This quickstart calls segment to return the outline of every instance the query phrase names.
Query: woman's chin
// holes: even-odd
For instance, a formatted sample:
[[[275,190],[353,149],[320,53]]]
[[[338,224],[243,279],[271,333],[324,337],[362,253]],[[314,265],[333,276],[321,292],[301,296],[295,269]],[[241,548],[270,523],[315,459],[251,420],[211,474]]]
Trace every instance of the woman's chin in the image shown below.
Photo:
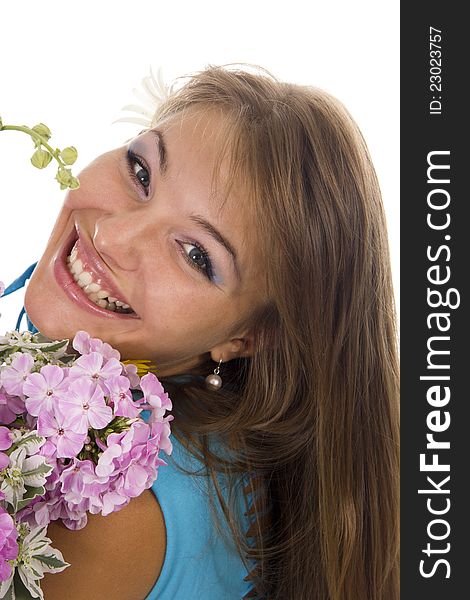
[[[30,320],[40,333],[51,339],[63,339],[72,337],[70,326],[63,322],[63,319],[55,318],[51,315],[46,315],[41,311],[37,311],[30,305],[25,302],[25,308]]]
[[[42,334],[51,339],[61,339],[73,337],[80,327],[74,328],[74,321],[71,317],[69,311],[64,311],[62,307],[56,305],[52,298],[43,298],[41,293],[34,284],[31,283],[26,290],[24,301],[25,309],[30,320],[33,324]]]

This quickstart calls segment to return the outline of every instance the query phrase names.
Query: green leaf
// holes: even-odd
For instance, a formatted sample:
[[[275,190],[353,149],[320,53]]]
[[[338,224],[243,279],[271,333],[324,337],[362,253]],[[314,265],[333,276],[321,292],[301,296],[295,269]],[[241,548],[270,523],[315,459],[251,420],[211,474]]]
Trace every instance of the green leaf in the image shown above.
[[[35,497],[41,496],[45,494],[45,489],[43,486],[39,487],[29,487],[25,486],[26,491],[23,495],[23,499],[18,502],[18,510],[20,510],[29,504]]]
[[[36,453],[43,444],[45,442],[45,438],[40,436],[32,430],[30,434],[25,435],[14,443],[12,447],[15,449],[24,446],[27,454],[32,455]]]
[[[19,575],[18,570],[15,574],[13,581],[14,589],[14,596],[15,600],[31,600],[35,598],[31,593],[26,587],[22,581]]]
[[[69,343],[69,339],[65,339],[56,342],[48,343],[41,344],[40,349],[44,352],[54,352],[61,349]]]
[[[31,158],[31,162],[37,169],[42,169],[48,166],[52,159],[51,155],[47,150],[37,149],[33,154]]]
[[[70,165],[74,164],[77,158],[78,154],[76,148],[72,146],[66,148],[60,152],[60,156],[65,164]]]
[[[17,348],[9,346],[7,347],[3,347],[0,351],[0,361],[5,361],[8,356],[12,354],[19,349]]]
[[[33,558],[37,560],[43,564],[47,567],[51,569],[63,569],[71,565],[64,561],[59,560],[58,558],[53,555],[33,555]]]
[[[44,456],[44,461],[34,468],[29,470],[24,470],[22,473],[23,480],[26,480],[28,478],[35,478],[38,476],[46,476],[52,471],[53,467],[46,462]],[[36,455],[27,459],[29,461],[36,459]],[[35,482],[29,482],[24,485],[32,484]],[[31,486],[34,487],[34,485]]]

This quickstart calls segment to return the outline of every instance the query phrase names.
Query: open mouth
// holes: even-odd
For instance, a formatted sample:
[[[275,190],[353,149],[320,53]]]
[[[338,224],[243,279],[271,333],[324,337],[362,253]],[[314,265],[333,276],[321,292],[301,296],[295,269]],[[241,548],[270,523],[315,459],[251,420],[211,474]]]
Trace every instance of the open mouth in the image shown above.
[[[108,271],[107,266],[98,254],[91,243],[80,235],[77,227],[65,244],[55,262],[54,270],[57,281],[67,296],[85,310],[108,317],[127,318],[138,318],[138,316],[115,285]]]
[[[79,258],[80,241],[77,240],[67,258],[67,263],[69,270],[77,284],[92,302],[104,309],[120,313],[135,314],[132,308],[122,300],[114,296],[113,293],[106,289],[105,284],[103,287],[101,277],[93,272],[91,266],[86,264],[83,254],[81,252]]]

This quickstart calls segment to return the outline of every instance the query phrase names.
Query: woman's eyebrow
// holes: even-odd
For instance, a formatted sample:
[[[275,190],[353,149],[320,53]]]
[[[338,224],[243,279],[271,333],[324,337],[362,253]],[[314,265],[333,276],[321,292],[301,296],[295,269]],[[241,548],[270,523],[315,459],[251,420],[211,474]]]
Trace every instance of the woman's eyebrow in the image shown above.
[[[230,242],[209,222],[201,216],[192,214],[194,215],[189,215],[189,219],[204,228],[211,236],[217,242],[224,247],[229,254],[230,254],[236,275],[239,282],[241,281],[241,276],[237,260],[237,254],[234,248]]]
[[[231,257],[237,279],[241,283],[241,275],[237,259],[237,254],[232,244],[208,221],[199,215],[189,215],[191,220],[205,229],[215,241],[224,247]],[[168,168],[168,154],[164,136],[162,131],[157,129],[149,130],[156,138],[159,160],[159,168],[162,178],[166,175]]]
[[[156,138],[157,146],[158,150],[159,164],[160,173],[162,177],[165,177],[168,167],[168,156],[167,149],[163,133],[161,130],[155,129],[149,130]]]

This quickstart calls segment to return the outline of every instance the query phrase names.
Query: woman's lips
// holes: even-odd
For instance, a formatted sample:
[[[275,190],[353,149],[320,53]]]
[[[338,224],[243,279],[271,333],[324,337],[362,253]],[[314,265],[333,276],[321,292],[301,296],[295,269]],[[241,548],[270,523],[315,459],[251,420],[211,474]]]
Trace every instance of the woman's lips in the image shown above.
[[[130,304],[119,289],[118,289],[110,278],[104,262],[99,256],[92,245],[85,236],[81,236],[78,228],[78,254],[83,263],[84,270],[90,272],[94,281],[100,285],[104,289],[110,292],[109,296],[119,298],[124,304]]]
[[[92,313],[92,314],[112,319],[134,319],[139,317],[136,313],[114,312],[98,305],[93,302],[76,282],[67,264],[67,259],[75,243],[79,240],[81,255],[82,253],[87,263],[87,267],[92,273],[93,277],[100,280],[101,284],[106,287],[109,292],[127,302],[126,300],[111,281],[102,262],[86,241],[81,237],[78,228],[72,231],[59,252],[54,261],[54,275],[58,284],[69,298],[82,309]]]

